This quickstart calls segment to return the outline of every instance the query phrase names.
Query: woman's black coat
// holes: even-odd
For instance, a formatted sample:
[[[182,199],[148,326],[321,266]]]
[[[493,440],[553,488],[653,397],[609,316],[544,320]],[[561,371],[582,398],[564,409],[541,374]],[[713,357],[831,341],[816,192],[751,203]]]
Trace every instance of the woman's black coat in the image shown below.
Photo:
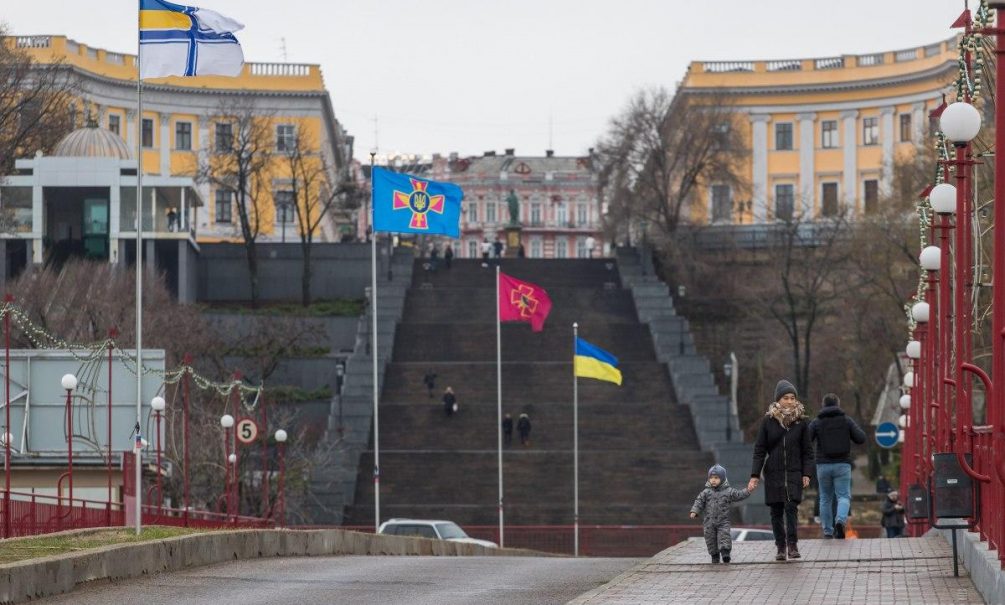
[[[814,469],[814,456],[808,423],[803,419],[792,424],[787,431],[773,416],[765,416],[755,441],[751,477],[760,477],[763,470],[763,484],[766,504],[783,503],[787,501],[802,502],[802,476],[811,477]]]

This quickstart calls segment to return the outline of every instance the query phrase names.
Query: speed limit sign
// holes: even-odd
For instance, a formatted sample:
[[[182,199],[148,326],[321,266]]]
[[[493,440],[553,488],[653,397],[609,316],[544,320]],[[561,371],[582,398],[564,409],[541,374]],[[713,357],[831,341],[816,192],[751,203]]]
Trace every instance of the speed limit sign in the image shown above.
[[[236,431],[237,439],[243,444],[251,444],[256,440],[259,431],[257,424],[254,419],[248,418],[241,418],[236,425]]]

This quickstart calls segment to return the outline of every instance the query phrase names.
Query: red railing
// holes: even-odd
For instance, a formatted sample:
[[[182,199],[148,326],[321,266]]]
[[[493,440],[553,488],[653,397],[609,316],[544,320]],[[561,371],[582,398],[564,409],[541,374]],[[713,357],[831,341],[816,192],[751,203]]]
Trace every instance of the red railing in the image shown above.
[[[60,497],[16,492],[10,492],[10,537],[30,536],[67,530],[104,527],[121,527],[125,525],[126,516],[121,504]],[[212,528],[239,527],[243,528],[275,526],[272,520],[254,517],[237,516],[205,511],[188,511],[187,520],[184,510],[153,506],[144,506],[142,516],[143,525],[161,525]],[[0,516],[7,514],[3,509],[4,498],[0,498]]]

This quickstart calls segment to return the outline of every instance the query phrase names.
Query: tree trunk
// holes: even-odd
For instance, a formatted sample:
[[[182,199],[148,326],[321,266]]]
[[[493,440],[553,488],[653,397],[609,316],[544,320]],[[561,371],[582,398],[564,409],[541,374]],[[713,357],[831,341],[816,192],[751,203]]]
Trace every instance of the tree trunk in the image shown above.
[[[252,308],[257,308],[259,300],[259,293],[257,257],[257,251],[255,241],[246,239],[244,243],[248,263],[250,283],[251,297]]]
[[[311,258],[311,240],[305,236],[302,240],[303,261],[302,282],[302,304],[305,308],[310,305],[312,301],[311,290],[312,275]]]

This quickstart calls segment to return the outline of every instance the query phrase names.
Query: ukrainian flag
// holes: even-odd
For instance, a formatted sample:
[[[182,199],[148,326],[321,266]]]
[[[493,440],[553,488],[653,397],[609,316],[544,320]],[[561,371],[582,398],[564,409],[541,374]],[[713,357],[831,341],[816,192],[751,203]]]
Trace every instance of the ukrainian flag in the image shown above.
[[[618,367],[618,358],[578,337],[575,344],[574,369],[574,375],[578,377],[591,378],[599,380],[612,382],[618,385],[622,385],[622,375]]]
[[[241,30],[244,26],[235,20],[208,9],[172,3],[166,0],[139,0],[139,43],[141,48],[140,79],[174,76],[218,75],[237,76],[241,74],[244,62],[243,51],[233,32]]]

